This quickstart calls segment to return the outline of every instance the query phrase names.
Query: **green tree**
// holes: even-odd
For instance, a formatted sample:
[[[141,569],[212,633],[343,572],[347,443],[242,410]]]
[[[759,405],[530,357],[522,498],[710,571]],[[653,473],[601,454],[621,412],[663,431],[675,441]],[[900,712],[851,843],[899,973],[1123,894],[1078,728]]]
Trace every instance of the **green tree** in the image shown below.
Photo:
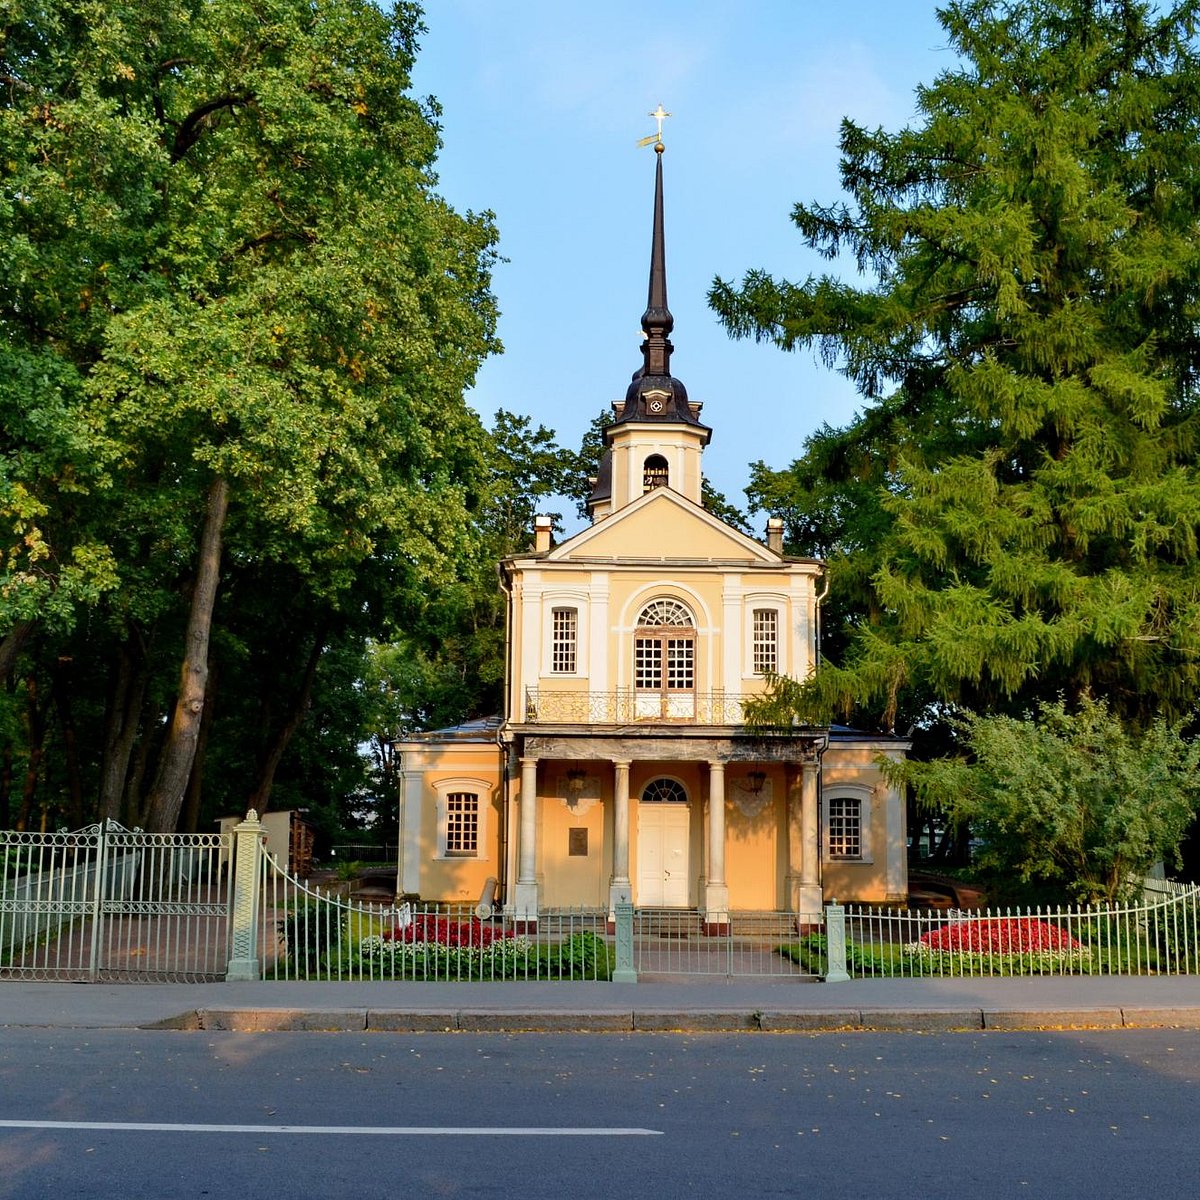
[[[755,487],[790,497],[794,536],[812,541],[816,521],[833,514],[834,583],[846,598],[844,648],[807,687],[783,683],[769,717],[849,711],[887,726],[935,701],[1019,711],[1040,695],[1096,693],[1135,723],[1190,709],[1200,682],[1200,579],[1196,559],[1200,488],[1196,467],[1197,298],[1200,294],[1200,102],[1193,0],[1158,13],[1138,0],[956,0],[938,14],[959,61],[916,95],[920,122],[895,134],[843,122],[841,172],[849,203],[796,206],[794,220],[807,243],[831,259],[848,253],[872,282],[855,286],[828,275],[792,285],[755,270],[737,286],[717,279],[709,299],[731,334],[770,340],[787,350],[812,345],[855,380],[869,407],[848,429],[818,434],[787,478],[759,474]]]
[[[171,0],[144,6],[121,0],[10,0],[0,43],[0,156],[7,177],[0,204],[5,250],[0,256],[0,515],[5,521],[0,580],[0,665],[8,669],[39,630],[47,657],[86,609],[113,664],[128,663],[128,689],[111,698],[101,773],[105,807],[134,791],[152,829],[175,827],[200,744],[215,626],[236,620],[239,576],[253,577],[255,604],[273,587],[275,613],[297,609],[298,676],[314,666],[333,631],[383,629],[423,593],[455,577],[483,455],[482,430],[462,399],[482,356],[495,347],[489,276],[495,234],[488,216],[456,215],[434,192],[438,109],[409,90],[420,16],[412,3],[385,9],[364,1]],[[258,757],[257,793],[272,775],[269,749]],[[274,746],[291,721],[284,716],[262,728]],[[166,692],[171,717],[152,710]]]
[[[368,731],[378,776],[386,778],[389,758],[384,742],[413,731],[451,725],[466,719],[501,713],[504,666],[506,605],[497,570],[500,559],[530,549],[535,515],[550,516],[555,530],[562,533],[561,515],[546,508],[555,498],[568,495],[569,483],[578,470],[575,456],[558,445],[553,431],[519,415],[499,409],[484,441],[477,507],[466,533],[458,577],[426,596],[414,610],[405,630],[369,649],[365,679],[374,699]]]
[[[1176,859],[1182,839],[1200,807],[1200,742],[1183,736],[1181,723],[1156,719],[1140,734],[1131,733],[1106,705],[1085,696],[1077,712],[1069,711],[1062,700],[1041,704],[1034,715],[1023,718],[968,715],[961,723],[962,740],[971,757],[899,764],[892,773],[914,786],[921,801],[944,811],[956,822],[967,823],[982,842],[979,865],[1029,881],[1056,883],[1079,900],[1113,902],[1135,892],[1152,864]]]

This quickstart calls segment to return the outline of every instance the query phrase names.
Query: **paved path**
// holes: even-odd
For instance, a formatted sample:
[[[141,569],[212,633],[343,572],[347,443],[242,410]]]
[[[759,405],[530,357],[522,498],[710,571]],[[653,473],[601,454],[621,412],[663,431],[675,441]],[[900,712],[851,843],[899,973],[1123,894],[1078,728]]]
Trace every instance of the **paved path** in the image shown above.
[[[793,981],[586,983],[325,983],[79,984],[52,982],[0,981],[0,1027],[293,1030],[693,1031],[801,1031],[862,1029],[900,1029],[922,1031],[1049,1028],[1200,1027],[1200,977],[1120,978],[857,980],[836,984]]]

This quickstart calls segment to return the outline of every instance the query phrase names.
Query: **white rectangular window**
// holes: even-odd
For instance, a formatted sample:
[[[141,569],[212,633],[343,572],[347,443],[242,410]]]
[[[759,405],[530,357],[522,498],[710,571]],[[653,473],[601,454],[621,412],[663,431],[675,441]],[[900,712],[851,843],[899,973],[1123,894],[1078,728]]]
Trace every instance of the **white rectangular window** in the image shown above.
[[[551,668],[554,673],[575,673],[577,669],[577,642],[578,620],[576,608],[552,608],[552,627]]]
[[[778,612],[774,609],[754,609],[752,615],[752,647],[753,673],[761,675],[778,673]]]
[[[453,792],[446,797],[446,824],[445,851],[447,856],[476,857],[479,851],[479,798],[475,793]]]
[[[667,639],[667,691],[688,691],[694,687],[694,644],[691,638]]]
[[[830,859],[861,859],[863,847],[862,836],[861,801],[855,798],[833,797],[828,800],[829,844]]]
[[[635,645],[635,683],[638,690],[662,690],[662,641],[656,638],[637,638]]]

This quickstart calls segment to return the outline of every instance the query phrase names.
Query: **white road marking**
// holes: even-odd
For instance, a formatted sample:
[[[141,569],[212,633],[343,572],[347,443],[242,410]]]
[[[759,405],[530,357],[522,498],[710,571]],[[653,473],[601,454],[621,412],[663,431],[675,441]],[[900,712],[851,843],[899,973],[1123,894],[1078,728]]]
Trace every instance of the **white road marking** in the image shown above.
[[[390,1127],[268,1125],[31,1120],[0,1120],[0,1129],[9,1128],[55,1130],[88,1130],[120,1132],[237,1133],[272,1134],[401,1136],[565,1136],[612,1137],[662,1136],[663,1131],[639,1128],[597,1127]]]

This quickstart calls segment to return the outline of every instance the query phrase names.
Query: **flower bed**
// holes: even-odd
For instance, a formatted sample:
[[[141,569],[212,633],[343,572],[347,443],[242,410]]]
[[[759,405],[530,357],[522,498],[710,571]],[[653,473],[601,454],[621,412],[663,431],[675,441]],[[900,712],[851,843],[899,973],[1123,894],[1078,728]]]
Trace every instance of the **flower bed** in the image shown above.
[[[533,947],[529,940],[475,919],[460,921],[428,912],[411,916],[406,912],[399,924],[378,934],[362,938],[359,950],[366,973],[386,978],[420,980],[480,980],[513,978],[526,972]]]
[[[478,980],[511,978],[525,971],[533,947],[527,939],[483,926],[479,921],[459,922],[431,916],[417,916],[410,924],[362,939],[359,948],[365,971],[385,978],[406,979]]]
[[[1016,974],[1048,973],[1070,969],[1076,971],[1084,970],[1090,960],[1088,948],[1064,929],[1048,921],[1033,917],[999,918],[985,917],[954,921],[927,932],[917,941],[906,946],[905,953],[918,961],[940,967],[948,973],[979,974],[1011,973]]]
[[[513,933],[487,925],[475,918],[467,921],[457,921],[434,914],[418,914],[406,923],[400,924],[380,935],[384,941],[411,943],[436,943],[443,946],[458,948],[487,948],[500,939],[515,939]]]

